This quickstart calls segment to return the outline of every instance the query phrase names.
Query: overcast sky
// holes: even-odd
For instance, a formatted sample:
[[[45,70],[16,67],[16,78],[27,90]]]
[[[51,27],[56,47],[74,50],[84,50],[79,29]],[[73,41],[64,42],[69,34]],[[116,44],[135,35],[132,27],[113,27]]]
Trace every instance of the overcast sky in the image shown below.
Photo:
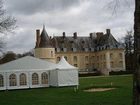
[[[89,36],[89,33],[94,32],[105,32],[106,28],[110,28],[112,33],[116,39],[120,38],[124,36],[126,32],[126,30],[130,30],[133,29],[133,24],[134,4],[134,0],[120,0],[121,4],[116,13],[114,15],[113,12],[113,5],[114,4],[110,5],[108,3],[113,0],[5,0],[4,5],[9,15],[10,15],[14,16],[17,20],[17,24],[18,28],[15,30],[13,34],[8,34],[5,39],[7,43],[6,51],[13,51],[17,53],[22,53],[34,48],[35,44],[35,38],[36,32],[35,34],[36,29],[41,29],[42,31],[43,23],[46,27],[46,29],[49,35],[52,36],[62,35],[62,32],[66,32],[67,36],[73,35],[74,32],[77,32],[79,36]]]

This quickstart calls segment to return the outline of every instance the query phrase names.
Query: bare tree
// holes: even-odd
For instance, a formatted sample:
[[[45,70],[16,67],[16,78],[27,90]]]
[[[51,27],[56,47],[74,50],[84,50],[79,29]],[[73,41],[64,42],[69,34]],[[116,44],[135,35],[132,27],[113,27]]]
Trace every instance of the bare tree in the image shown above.
[[[120,39],[120,43],[122,43],[124,45],[125,49],[125,56],[126,70],[132,72],[134,71],[135,64],[133,60],[134,60],[134,34],[132,30],[128,31],[127,31],[125,36],[124,37]]]
[[[125,37],[124,37],[125,51],[126,54],[132,54],[134,51],[134,40],[133,31],[131,30],[132,31],[127,31]]]
[[[15,18],[6,14],[6,11],[3,7],[3,0],[0,0],[0,35],[3,34],[7,33],[5,32],[11,32],[16,26],[15,27],[16,19]],[[5,44],[3,40],[1,38],[0,40],[0,51],[2,51],[2,47],[3,48]]]
[[[6,14],[6,10],[4,9],[3,8],[3,2],[4,1],[0,0],[0,33],[3,33],[8,31],[12,31],[15,27],[16,19],[15,18],[10,16]]]
[[[134,20],[134,54],[135,58],[133,62],[135,62],[135,67],[133,79],[133,105],[140,105],[140,0],[134,0],[135,4]],[[118,6],[122,5],[120,3],[120,0],[111,0],[114,2],[111,2],[115,5],[113,6],[114,10],[112,11],[116,11],[117,7],[118,9]]]

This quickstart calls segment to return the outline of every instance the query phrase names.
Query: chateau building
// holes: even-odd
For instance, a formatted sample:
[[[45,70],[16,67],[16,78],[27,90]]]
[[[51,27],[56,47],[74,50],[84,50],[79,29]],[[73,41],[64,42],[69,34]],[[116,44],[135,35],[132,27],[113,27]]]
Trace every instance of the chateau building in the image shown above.
[[[104,74],[108,74],[111,71],[116,71],[125,70],[125,58],[124,49],[122,45],[115,39],[111,33],[110,29],[106,29],[106,33],[100,32],[94,33],[90,33],[89,36],[82,37],[77,35],[77,32],[74,33],[73,36],[66,36],[65,32],[63,32],[62,36],[55,36],[52,38],[48,35],[45,29],[45,27],[43,27],[43,29],[41,33],[40,34],[40,30],[36,30],[36,41],[35,52],[34,50],[35,57],[48,60],[56,63],[60,61],[61,56],[64,56],[67,61],[72,65],[79,68],[80,71],[91,70],[98,70],[102,73]]]

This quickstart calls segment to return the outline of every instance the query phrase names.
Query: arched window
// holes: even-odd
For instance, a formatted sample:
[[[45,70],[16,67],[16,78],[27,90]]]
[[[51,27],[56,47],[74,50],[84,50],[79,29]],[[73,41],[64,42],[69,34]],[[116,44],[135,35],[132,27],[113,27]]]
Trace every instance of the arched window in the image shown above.
[[[12,86],[17,86],[17,78],[15,74],[11,74],[9,77],[9,85]]]
[[[44,72],[44,73],[41,74],[41,80],[42,84],[48,84],[48,74]]]
[[[39,83],[39,78],[37,73],[33,73],[32,76],[32,85],[38,85]]]
[[[19,77],[20,81],[20,85],[22,86],[23,85],[27,85],[26,74],[22,73],[21,73]]]
[[[0,74],[0,87],[3,87],[4,85],[4,80],[3,75]]]

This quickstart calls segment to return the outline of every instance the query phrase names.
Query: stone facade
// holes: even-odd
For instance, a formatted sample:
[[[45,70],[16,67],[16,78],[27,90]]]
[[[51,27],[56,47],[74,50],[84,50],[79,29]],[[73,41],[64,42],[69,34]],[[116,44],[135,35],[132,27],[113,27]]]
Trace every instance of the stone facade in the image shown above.
[[[106,34],[101,33],[103,32],[94,33],[90,33],[90,36],[84,37],[78,37],[76,31],[73,36],[66,37],[65,33],[64,31],[62,36],[54,36],[54,37],[49,39],[48,37],[48,33],[47,35],[44,27],[43,30],[40,36],[41,37],[39,37],[39,33],[37,30],[37,37],[37,41],[39,40],[39,42],[37,42],[36,42],[35,53],[35,57],[43,59],[46,59],[58,63],[62,55],[63,56],[64,56],[67,61],[72,65],[79,68],[80,71],[90,71],[97,70],[101,72],[103,74],[108,75],[110,71],[116,71],[125,70],[125,57],[124,50],[121,44],[119,44],[110,32],[110,28],[106,30]],[[48,39],[45,39],[45,41],[48,41],[50,45],[44,45],[42,44],[43,47],[39,47],[41,39],[38,39],[41,38],[42,33],[44,33],[46,34],[42,36],[46,36]]]
[[[94,53],[92,52],[75,52],[77,53],[69,52],[62,52],[56,53],[56,57],[55,57],[56,62],[60,62],[59,61],[62,55],[63,56],[64,56],[67,61],[74,66],[79,68],[81,70],[85,71],[85,70],[87,71],[95,69],[99,70],[104,74],[105,74],[111,71],[118,71],[123,70],[124,72],[125,68],[125,60],[124,49],[109,49],[111,50],[107,50],[95,52]]]

